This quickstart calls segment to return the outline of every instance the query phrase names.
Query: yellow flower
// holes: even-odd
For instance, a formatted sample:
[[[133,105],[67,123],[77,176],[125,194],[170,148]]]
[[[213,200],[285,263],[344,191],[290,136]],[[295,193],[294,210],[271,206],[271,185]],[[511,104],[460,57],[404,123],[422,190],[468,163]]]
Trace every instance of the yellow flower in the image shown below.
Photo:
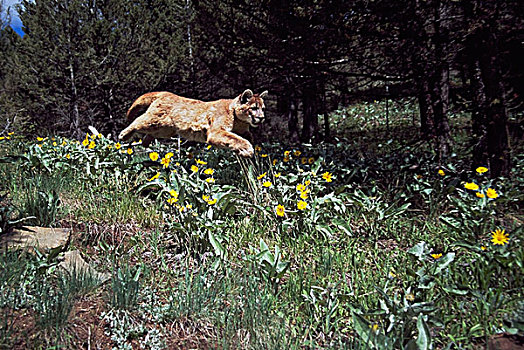
[[[217,201],[217,199],[215,198],[212,199],[207,201],[208,205],[214,205]]]
[[[169,204],[173,204],[177,202],[178,200],[178,198],[176,197],[172,197],[168,199],[167,200],[167,201]]]
[[[258,152],[260,152],[262,150],[261,146],[257,145],[255,147],[255,151]]]
[[[148,182],[150,182],[158,178],[159,178],[160,174],[158,171],[154,176],[149,179],[148,178]]]
[[[205,181],[209,183],[214,183],[215,181],[216,180],[212,177],[208,178],[205,180]]]
[[[306,191],[302,191],[299,196],[300,196],[301,199],[307,199],[308,197],[309,190],[304,190]]]
[[[281,172],[279,172],[273,175],[275,176],[273,177],[277,178],[281,176]]]
[[[191,167],[191,171],[195,173],[198,172],[199,168],[195,165],[192,165]]]
[[[264,187],[268,188],[272,186],[272,183],[270,181],[266,181],[261,185]]]
[[[95,148],[96,144],[94,141],[93,141],[89,142],[89,144],[88,149],[92,149]]]
[[[170,162],[170,158],[167,158],[165,157],[161,159],[161,163],[163,166],[163,168],[165,168],[169,167]]]
[[[169,159],[174,156],[173,152],[168,152],[165,156],[166,159]]]
[[[261,154],[261,157],[264,158],[268,157],[268,154]]]
[[[12,136],[15,132],[8,132],[8,136]]]
[[[326,173],[323,173],[322,178],[328,182],[332,182],[332,174],[328,172],[324,172]]]
[[[482,174],[488,171],[488,168],[484,167],[478,167],[476,170],[477,173]]]
[[[115,145],[115,149],[119,150],[121,148],[121,144],[120,143],[116,143]]]
[[[469,190],[478,190],[479,188],[480,187],[476,184],[472,182],[468,183],[465,183],[464,187]]]
[[[372,331],[376,333],[377,331],[378,333],[379,325],[375,323],[376,324],[372,324],[372,326],[370,323],[369,327]]]
[[[304,184],[300,183],[301,184],[297,184],[296,189],[297,191],[302,192],[306,190],[306,186]]]
[[[0,139],[1,140],[5,139],[5,137],[1,136]]]
[[[53,142],[53,146],[56,147],[57,146],[57,142]]]
[[[410,293],[405,295],[405,299],[409,301],[414,301],[415,299],[415,298],[414,294]]]
[[[498,197],[498,193],[496,192],[497,191],[491,188],[488,188],[486,192],[486,196],[489,198],[494,199]]]
[[[205,165],[208,163],[199,159],[196,159],[196,163],[201,165]]]
[[[289,156],[291,152],[289,151],[285,151],[284,154],[285,157],[289,157]]]
[[[283,206],[279,204],[275,209],[276,211],[276,215],[282,217],[285,215],[285,210],[284,206]]]
[[[445,172],[441,169],[439,169],[438,172],[439,175],[444,176],[445,176]]]
[[[214,169],[210,168],[208,168],[204,170],[204,174],[208,175],[212,175],[214,173]]]
[[[297,208],[300,210],[302,210],[306,209],[307,206],[307,202],[306,202],[302,200],[297,202]]]
[[[177,191],[175,190],[170,190],[169,193],[172,197],[178,198],[179,195]]]
[[[65,155],[65,158],[70,159],[71,157],[71,156],[69,153]]]
[[[432,257],[437,260],[438,259],[442,257],[442,253],[434,253],[436,254],[431,254]]]
[[[211,149],[212,145],[208,145],[206,148],[207,150]]]
[[[492,231],[492,241],[494,245],[504,245],[509,242],[509,235],[505,233],[505,230],[496,229],[495,231]]]
[[[294,156],[299,157],[301,155],[301,151],[297,150],[296,149],[293,153]]]
[[[484,194],[480,192],[477,192],[475,193],[478,198],[483,198],[486,196]]]
[[[289,162],[290,160],[291,159],[287,156],[286,155],[283,159],[283,162]]]
[[[310,164],[313,164],[315,160],[315,158],[314,157],[310,157],[308,160],[309,165]]]
[[[207,202],[208,200],[209,202],[210,196],[209,195],[202,195],[202,199]]]
[[[89,145],[90,143],[88,139],[87,138],[83,140],[82,143],[82,144],[84,147]]]
[[[133,149],[129,148],[128,148],[126,152],[129,156],[130,155],[133,153]]]
[[[267,175],[267,172],[264,172],[264,173],[258,176],[257,179],[259,180],[263,178]]]
[[[277,163],[279,161],[277,159],[273,159],[272,163],[274,167]]]
[[[306,157],[302,157],[301,160],[301,164],[305,165],[305,163],[306,165],[308,161]]]
[[[487,247],[483,246],[482,246],[479,248],[483,251],[487,250]]]
[[[159,157],[159,154],[156,152],[151,152],[149,155],[150,159],[153,161],[157,161]]]
[[[309,186],[311,182],[310,180],[306,180],[305,183],[306,186]]]

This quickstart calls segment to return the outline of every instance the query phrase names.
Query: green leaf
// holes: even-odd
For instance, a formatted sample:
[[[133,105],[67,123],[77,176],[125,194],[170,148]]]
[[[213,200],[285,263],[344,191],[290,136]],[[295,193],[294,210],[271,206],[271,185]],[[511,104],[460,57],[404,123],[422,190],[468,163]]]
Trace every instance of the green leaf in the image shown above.
[[[417,321],[418,336],[416,342],[418,349],[422,350],[426,350],[430,349],[431,345],[431,337],[428,326],[427,325],[424,319],[424,315],[420,314],[419,315]]]
[[[353,324],[355,330],[361,339],[367,344],[369,344],[371,333],[372,335],[372,330],[368,321],[358,314],[354,312],[352,312],[352,316]]]
[[[422,241],[413,247],[408,250],[408,253],[415,255],[419,260],[423,260],[425,256],[429,253],[429,250],[426,244],[426,242]]]
[[[455,257],[455,253],[453,252],[449,253],[448,253],[443,257],[437,260],[437,266],[435,270],[435,274],[438,274],[444,269],[453,261]]]
[[[208,235],[210,243],[214,249],[215,253],[215,255],[222,258],[224,257],[226,252],[224,248],[220,242],[219,242],[211,231],[208,231]]]

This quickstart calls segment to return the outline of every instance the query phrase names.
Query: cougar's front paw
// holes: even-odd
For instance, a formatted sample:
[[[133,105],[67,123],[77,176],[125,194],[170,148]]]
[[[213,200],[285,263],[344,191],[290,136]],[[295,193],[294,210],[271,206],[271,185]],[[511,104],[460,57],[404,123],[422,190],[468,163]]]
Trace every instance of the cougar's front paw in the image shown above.
[[[246,147],[238,149],[238,154],[243,157],[248,158],[252,157],[254,153],[254,150],[252,145],[250,144],[248,145],[246,145]]]

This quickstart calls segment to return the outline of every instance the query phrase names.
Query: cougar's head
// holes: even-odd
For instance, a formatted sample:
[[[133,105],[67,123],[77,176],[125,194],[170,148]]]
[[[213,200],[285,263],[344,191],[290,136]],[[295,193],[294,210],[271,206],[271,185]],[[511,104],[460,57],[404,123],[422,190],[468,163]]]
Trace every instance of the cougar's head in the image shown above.
[[[267,96],[268,92],[266,90],[260,94],[253,94],[252,90],[246,89],[238,98],[238,103],[234,107],[235,117],[241,121],[247,123],[253,127],[258,127],[265,119],[264,110],[265,112],[265,107],[263,99]]]

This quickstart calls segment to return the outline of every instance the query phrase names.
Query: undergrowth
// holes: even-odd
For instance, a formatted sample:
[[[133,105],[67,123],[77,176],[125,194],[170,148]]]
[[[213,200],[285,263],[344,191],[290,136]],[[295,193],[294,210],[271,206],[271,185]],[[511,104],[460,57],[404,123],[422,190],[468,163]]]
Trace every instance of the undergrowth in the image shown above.
[[[58,267],[58,258],[5,252],[0,257],[3,273],[0,277],[1,347],[9,347],[23,337],[23,326],[15,322],[20,310],[34,310],[38,332],[29,345],[76,347],[72,315],[79,298],[91,298],[106,308],[97,316],[104,325],[104,335],[112,348],[263,348],[403,349],[475,348],[497,332],[522,333],[523,250],[522,245],[523,159],[516,156],[513,178],[489,179],[489,169],[470,169],[465,153],[456,153],[439,165],[424,143],[408,138],[396,138],[386,131],[381,118],[364,109],[340,111],[336,123],[354,122],[350,115],[365,113],[366,128],[374,128],[375,138],[367,138],[365,149],[343,138],[331,144],[287,146],[268,144],[257,146],[255,157],[249,161],[206,145],[191,145],[180,149],[157,143],[147,150],[138,143],[118,144],[99,134],[78,141],[57,137],[25,140],[14,135],[2,140],[0,167],[4,233],[24,217],[37,225],[73,227],[75,245],[96,268],[113,276],[103,285],[85,276],[67,277]],[[401,127],[393,115],[390,127]],[[409,109],[398,107],[398,116]],[[455,139],[456,143],[467,144],[467,140]]]

